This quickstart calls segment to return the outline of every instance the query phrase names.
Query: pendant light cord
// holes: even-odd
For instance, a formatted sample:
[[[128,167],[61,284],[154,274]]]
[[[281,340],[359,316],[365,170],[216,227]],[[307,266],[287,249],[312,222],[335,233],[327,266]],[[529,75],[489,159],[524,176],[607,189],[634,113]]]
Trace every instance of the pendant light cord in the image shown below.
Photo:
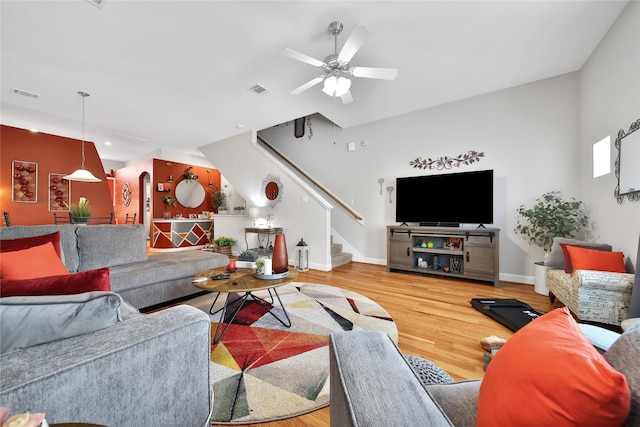
[[[89,94],[85,92],[79,91],[78,94],[83,97],[82,98],[82,143],[81,150],[82,156],[81,169],[85,169],[85,98],[89,96]]]

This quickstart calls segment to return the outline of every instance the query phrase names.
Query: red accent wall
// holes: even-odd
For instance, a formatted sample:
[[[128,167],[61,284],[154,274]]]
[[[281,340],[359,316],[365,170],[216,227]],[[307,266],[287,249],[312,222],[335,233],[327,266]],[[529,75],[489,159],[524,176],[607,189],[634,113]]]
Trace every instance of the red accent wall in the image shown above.
[[[212,195],[215,188],[221,186],[220,172],[216,169],[190,165],[157,159],[153,159],[152,189],[153,197],[153,218],[162,218],[165,207],[162,201],[163,196],[170,194],[175,196],[174,190],[176,185],[185,178],[183,176],[192,166],[192,170],[198,177],[198,182],[202,184],[205,190],[205,200],[203,204],[196,208],[186,208],[178,204],[178,207],[169,207],[172,217],[177,214],[181,214],[186,217],[190,214],[199,214],[203,211],[213,211]],[[158,182],[163,185],[165,192],[158,191]],[[168,182],[170,175],[173,179],[173,183]],[[208,186],[210,176],[212,187]]]
[[[49,192],[48,173],[71,173],[81,167],[81,141],[79,140],[0,125],[0,210],[9,212],[13,225],[53,224],[53,213],[49,211]],[[99,183],[71,182],[71,202],[76,204],[81,196],[87,198],[92,206],[92,216],[109,216],[113,211],[111,197],[103,166],[93,143],[85,141],[85,168],[103,181]],[[38,166],[37,187],[37,203],[12,202],[12,187],[13,183],[12,168],[12,160],[36,162]]]

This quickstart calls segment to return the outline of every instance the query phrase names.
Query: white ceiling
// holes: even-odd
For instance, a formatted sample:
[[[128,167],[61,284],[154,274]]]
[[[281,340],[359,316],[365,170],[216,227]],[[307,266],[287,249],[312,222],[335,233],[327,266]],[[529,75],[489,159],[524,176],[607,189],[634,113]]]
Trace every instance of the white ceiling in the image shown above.
[[[259,130],[317,112],[346,128],[561,74],[579,70],[626,5],[628,1],[286,1],[104,1],[102,10],[86,1],[1,1],[1,123],[81,139],[81,98],[76,91],[84,91],[92,95],[86,101],[86,139],[95,142],[102,159],[128,161],[159,149],[201,154],[197,148],[251,129]],[[326,29],[333,20],[343,21],[345,29],[338,40],[338,50],[356,25],[365,25],[372,32],[350,65],[399,68],[396,81],[354,79],[351,89],[355,102],[344,105],[321,92],[321,84],[295,97],[290,91],[320,74],[319,69],[280,55],[281,48],[288,47],[321,60],[334,50],[333,36]],[[11,92],[15,88],[40,94],[38,101]],[[257,83],[270,90],[259,97],[247,89]],[[132,142],[126,135],[145,140]]]

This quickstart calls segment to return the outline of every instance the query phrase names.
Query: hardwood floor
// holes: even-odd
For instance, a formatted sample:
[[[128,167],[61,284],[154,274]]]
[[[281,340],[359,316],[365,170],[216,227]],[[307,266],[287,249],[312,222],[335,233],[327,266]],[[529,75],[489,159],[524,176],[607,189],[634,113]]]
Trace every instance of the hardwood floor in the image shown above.
[[[399,348],[406,354],[418,355],[435,363],[445,370],[456,380],[483,378],[483,350],[480,345],[480,338],[492,335],[507,339],[513,335],[512,331],[472,308],[469,302],[471,298],[485,297],[494,298],[515,298],[527,303],[540,312],[547,312],[555,308],[547,296],[536,294],[532,285],[501,282],[501,287],[495,289],[491,284],[386,271],[386,266],[357,263],[351,263],[327,272],[311,270],[300,274],[297,281],[327,284],[355,291],[377,302],[389,312],[397,324],[399,332]],[[251,424],[256,427],[313,427],[329,425],[329,408],[324,408],[302,416],[275,422]]]

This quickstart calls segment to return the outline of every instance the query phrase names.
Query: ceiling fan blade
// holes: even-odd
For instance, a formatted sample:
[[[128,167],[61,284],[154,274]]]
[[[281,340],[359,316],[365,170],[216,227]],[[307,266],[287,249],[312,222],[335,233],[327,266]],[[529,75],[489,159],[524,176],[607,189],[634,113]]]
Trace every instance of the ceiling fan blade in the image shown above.
[[[352,102],[353,100],[352,94],[351,93],[349,89],[346,93],[341,96],[341,100],[343,104],[348,104]]]
[[[318,67],[322,67],[324,64],[324,62],[311,57],[288,48],[281,49],[281,54],[289,57],[296,60]]]
[[[293,95],[297,95],[316,85],[324,80],[325,76],[323,75],[313,79],[299,87],[295,89],[290,93]]]
[[[346,63],[350,62],[353,57],[362,45],[370,32],[365,26],[357,26],[352,32],[342,48],[337,58],[342,62]]]
[[[384,68],[362,67],[354,67],[350,69],[350,74],[355,77],[368,78],[390,80],[394,80],[397,76],[398,70],[394,68]]]

